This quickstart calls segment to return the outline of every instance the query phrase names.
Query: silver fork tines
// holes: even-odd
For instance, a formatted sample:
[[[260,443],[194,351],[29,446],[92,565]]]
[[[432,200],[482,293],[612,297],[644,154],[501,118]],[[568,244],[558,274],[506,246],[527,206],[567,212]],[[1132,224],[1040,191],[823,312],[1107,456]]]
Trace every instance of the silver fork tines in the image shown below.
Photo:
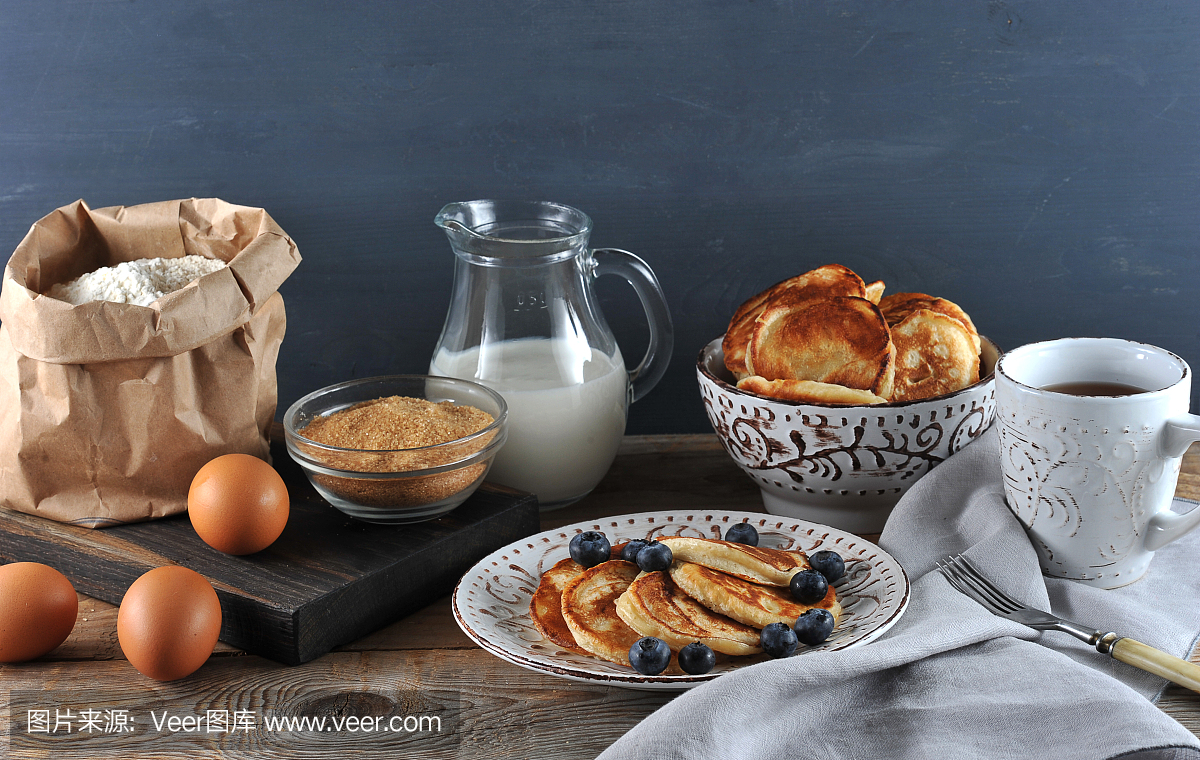
[[[1002,592],[976,570],[964,556],[957,555],[949,558],[944,563],[938,562],[938,568],[942,573],[957,590],[973,599],[997,615],[1008,615],[1024,607]]]
[[[1069,634],[1098,648],[1101,652],[1108,653],[1111,645],[1117,639],[1115,635],[1088,628],[1043,611],[1026,607],[1002,591],[974,567],[969,560],[961,555],[955,555],[937,563],[938,569],[956,590],[974,600],[996,615],[1008,618],[1037,630],[1058,630]]]

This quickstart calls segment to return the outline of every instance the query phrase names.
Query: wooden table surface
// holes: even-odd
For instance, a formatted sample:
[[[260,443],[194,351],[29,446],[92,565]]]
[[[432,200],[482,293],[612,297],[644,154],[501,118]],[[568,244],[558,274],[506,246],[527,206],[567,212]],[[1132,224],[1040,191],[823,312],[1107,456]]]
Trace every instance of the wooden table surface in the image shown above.
[[[573,683],[513,666],[479,649],[457,628],[447,597],[379,631],[301,666],[289,667],[219,644],[211,659],[192,676],[166,685],[143,678],[124,660],[116,638],[116,607],[82,595],[78,622],[68,641],[47,656],[34,662],[0,665],[0,699],[5,701],[10,724],[0,737],[0,757],[74,757],[183,758],[214,757],[296,758],[388,757],[471,758],[592,758],[673,695]],[[712,435],[627,437],[608,476],[590,496],[569,508],[543,515],[542,530],[597,517],[681,507],[763,511],[757,489],[733,464]],[[1158,705],[1194,733],[1200,734],[1200,695],[1172,685]],[[290,731],[260,722],[265,714],[324,717],[343,720],[341,731]],[[442,734],[423,728],[386,732],[362,718],[374,715],[436,715],[443,723]],[[1200,500],[1200,448],[1185,456],[1178,495]],[[176,718],[175,732],[153,726],[165,715]],[[252,731],[238,721],[248,716],[257,723]],[[208,731],[196,718],[211,717]]]

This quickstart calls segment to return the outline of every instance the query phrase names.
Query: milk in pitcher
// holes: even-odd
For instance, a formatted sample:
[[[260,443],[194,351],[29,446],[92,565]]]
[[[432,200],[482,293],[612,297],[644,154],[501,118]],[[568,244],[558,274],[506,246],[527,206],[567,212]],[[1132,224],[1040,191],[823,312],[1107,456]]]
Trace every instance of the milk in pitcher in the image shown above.
[[[482,358],[479,347],[455,353],[440,349],[431,362],[430,373],[478,381],[500,392],[508,404],[508,440],[496,456],[487,480],[537,494],[542,509],[554,508],[579,499],[595,487],[610,467],[625,429],[630,381],[618,348],[614,357],[580,343],[563,339],[528,338],[484,344]]]

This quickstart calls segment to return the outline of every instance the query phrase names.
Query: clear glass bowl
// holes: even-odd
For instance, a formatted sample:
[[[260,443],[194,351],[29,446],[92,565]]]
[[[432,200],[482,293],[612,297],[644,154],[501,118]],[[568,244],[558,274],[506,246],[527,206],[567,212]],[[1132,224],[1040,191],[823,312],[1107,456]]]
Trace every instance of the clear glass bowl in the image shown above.
[[[352,380],[323,388],[299,399],[286,412],[283,420],[288,453],[302,468],[318,493],[338,510],[353,517],[373,523],[402,524],[430,520],[450,512],[468,498],[484,480],[496,453],[507,439],[507,404],[497,392],[471,381],[427,375],[395,375]],[[394,450],[375,450],[342,448],[309,440],[303,436],[304,429],[316,419],[364,402],[394,395],[473,406],[493,416],[493,423],[468,436],[432,446]]]

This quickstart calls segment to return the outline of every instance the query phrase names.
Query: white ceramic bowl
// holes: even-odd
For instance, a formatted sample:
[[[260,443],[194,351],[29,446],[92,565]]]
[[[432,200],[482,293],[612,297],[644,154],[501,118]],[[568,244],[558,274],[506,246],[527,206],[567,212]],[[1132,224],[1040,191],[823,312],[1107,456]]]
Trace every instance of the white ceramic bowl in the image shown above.
[[[719,337],[705,346],[698,357],[697,376],[707,416],[728,454],[760,487],[767,513],[816,522],[859,534],[880,532],[895,503],[922,475],[982,434],[994,419],[994,368],[1001,352],[992,341],[982,337],[981,380],[961,391],[923,400],[864,406],[803,403],[778,400],[739,390],[725,365]]]

